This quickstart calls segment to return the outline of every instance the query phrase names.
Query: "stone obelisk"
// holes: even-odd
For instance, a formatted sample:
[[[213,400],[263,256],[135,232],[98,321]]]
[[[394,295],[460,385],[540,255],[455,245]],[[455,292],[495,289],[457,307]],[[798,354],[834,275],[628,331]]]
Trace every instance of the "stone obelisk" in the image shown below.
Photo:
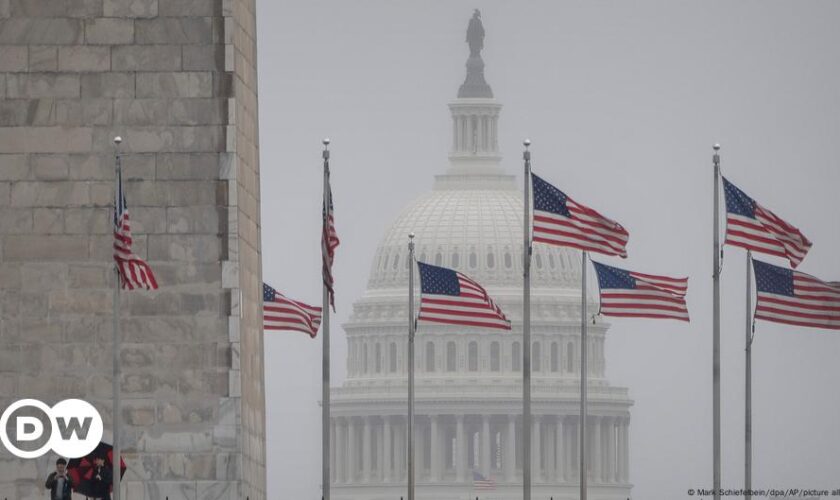
[[[114,180],[114,136],[121,136],[123,174],[135,241],[133,250],[155,269],[160,290],[123,293],[120,322],[121,341],[122,451],[129,468],[123,479],[123,499],[265,500],[265,433],[263,363],[255,0],[0,0],[0,402],[3,408],[16,399],[37,398],[51,404],[72,396],[92,402],[104,416],[106,440],[111,428],[112,235],[110,219]],[[19,460],[0,451],[0,498],[44,499],[43,481],[57,456],[50,454],[35,460]]]

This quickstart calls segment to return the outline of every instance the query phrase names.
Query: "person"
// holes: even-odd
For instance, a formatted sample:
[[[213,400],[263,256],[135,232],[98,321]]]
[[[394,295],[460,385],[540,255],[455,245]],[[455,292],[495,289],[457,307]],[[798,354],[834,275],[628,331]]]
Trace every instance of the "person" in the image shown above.
[[[111,500],[110,489],[112,482],[112,470],[110,466],[106,466],[104,457],[98,456],[94,458],[94,464],[89,482],[92,494],[91,500]]]
[[[45,486],[50,492],[49,500],[71,500],[71,490],[73,486],[72,481],[66,470],[67,461],[63,458],[59,457],[56,461],[56,471],[50,473],[46,481]]]

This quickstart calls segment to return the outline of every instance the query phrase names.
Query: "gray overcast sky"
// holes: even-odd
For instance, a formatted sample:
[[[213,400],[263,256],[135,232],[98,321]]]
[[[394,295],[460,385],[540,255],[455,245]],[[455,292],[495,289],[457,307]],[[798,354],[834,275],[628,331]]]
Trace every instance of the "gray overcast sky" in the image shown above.
[[[631,398],[631,477],[634,498],[650,500],[685,498],[687,488],[711,487],[711,282],[712,144],[720,141],[723,173],[764,205],[800,228],[815,244],[800,269],[827,279],[840,280],[840,231],[836,194],[840,185],[840,29],[840,3],[830,1],[562,2],[446,1],[258,1],[259,79],[264,279],[299,300],[320,301],[320,138],[330,136],[337,225],[341,240],[336,265],[338,315],[334,318],[333,381],[338,385],[344,378],[345,346],[341,325],[365,289],[370,263],[381,236],[405,204],[431,188],[433,175],[446,170],[451,133],[447,105],[465,76],[465,29],[473,8],[480,7],[487,34],[483,53],[487,79],[503,108],[500,123],[500,143],[507,172],[521,172],[521,139],[531,137],[534,169],[577,198],[622,223],[630,231],[629,258],[618,265],[646,272],[690,276],[691,324],[613,319],[607,342],[607,374],[612,384],[629,387]],[[758,323],[754,351],[754,487],[836,488],[840,453],[839,335],[828,332]],[[314,498],[320,496],[320,342],[293,333],[266,336],[268,488],[271,500]],[[723,481],[726,488],[743,486],[744,251],[727,247],[722,281]]]

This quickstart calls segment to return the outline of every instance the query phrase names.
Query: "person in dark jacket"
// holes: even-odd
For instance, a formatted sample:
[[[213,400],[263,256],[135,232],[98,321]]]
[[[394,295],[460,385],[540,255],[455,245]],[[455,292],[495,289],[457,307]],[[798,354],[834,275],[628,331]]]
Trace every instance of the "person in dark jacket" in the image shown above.
[[[89,482],[91,488],[93,500],[111,500],[110,489],[112,482],[112,470],[110,466],[106,466],[104,457],[95,457],[91,478]]]
[[[72,481],[66,470],[67,461],[63,458],[58,458],[56,462],[56,471],[49,474],[44,487],[50,490],[49,500],[71,500],[72,495],[71,490],[73,486]]]

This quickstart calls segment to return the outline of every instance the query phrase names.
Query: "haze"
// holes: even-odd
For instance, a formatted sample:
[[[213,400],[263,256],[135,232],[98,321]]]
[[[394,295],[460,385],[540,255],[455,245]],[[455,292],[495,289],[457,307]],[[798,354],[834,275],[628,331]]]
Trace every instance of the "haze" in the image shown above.
[[[840,75],[838,59],[840,6],[837,2],[549,2],[286,1],[258,1],[263,280],[295,298],[320,304],[321,138],[330,136],[336,223],[341,241],[336,260],[337,315],[333,317],[332,384],[343,382],[346,350],[341,326],[365,288],[371,260],[382,235],[404,205],[431,188],[433,176],[446,170],[451,137],[448,104],[463,81],[468,50],[463,36],[473,8],[481,8],[485,30],[485,76],[502,108],[499,134],[506,171],[521,175],[521,139],[531,138],[534,170],[622,224],[630,231],[629,258],[620,265],[644,272],[689,276],[690,325],[666,321],[614,319],[607,337],[607,375],[612,384],[628,387],[632,398],[630,472],[634,498],[652,500],[684,499],[689,488],[711,487],[712,376],[711,372],[712,144],[720,142],[723,173],[764,205],[798,227],[815,245],[799,269],[827,280],[840,280],[840,225],[836,206],[840,175]],[[754,488],[836,488],[840,449],[839,336],[830,332],[757,323],[753,357]],[[274,332],[265,339],[269,498],[284,500],[320,498],[320,426],[321,342],[299,334]],[[722,410],[724,487],[743,487],[744,337],[744,250],[726,247],[722,281]]]

